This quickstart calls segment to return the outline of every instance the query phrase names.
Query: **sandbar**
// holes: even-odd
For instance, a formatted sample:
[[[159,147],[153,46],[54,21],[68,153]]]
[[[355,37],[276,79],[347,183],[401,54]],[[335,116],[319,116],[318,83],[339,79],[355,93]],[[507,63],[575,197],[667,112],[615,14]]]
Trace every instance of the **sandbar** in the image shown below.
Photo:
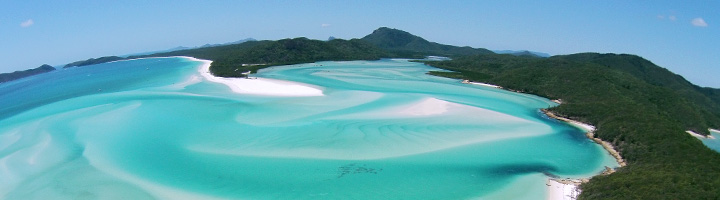
[[[488,87],[497,88],[503,88],[500,86],[490,84],[477,82],[473,82],[468,80],[463,80],[462,83],[476,85],[484,86]]]
[[[182,57],[195,61],[203,62],[203,66],[199,67],[198,71],[205,79],[209,81],[223,84],[229,87],[235,93],[255,95],[268,96],[287,96],[291,97],[310,96],[324,96],[322,89],[318,86],[289,81],[256,77],[258,78],[229,78],[214,76],[210,71],[210,66],[213,61],[200,59],[189,57]]]

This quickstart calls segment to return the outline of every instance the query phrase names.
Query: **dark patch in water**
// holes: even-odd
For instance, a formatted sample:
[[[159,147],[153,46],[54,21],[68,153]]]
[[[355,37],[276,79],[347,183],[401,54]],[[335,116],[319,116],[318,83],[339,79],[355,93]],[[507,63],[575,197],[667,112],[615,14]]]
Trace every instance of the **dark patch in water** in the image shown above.
[[[366,163],[361,165],[356,163],[352,163],[350,164],[344,165],[338,168],[338,177],[336,178],[340,178],[346,175],[351,174],[377,174],[377,173],[382,171],[383,169],[381,168],[379,169],[367,167]]]
[[[557,178],[558,176],[551,173],[557,171],[556,167],[545,164],[512,164],[510,165],[506,165],[490,168],[491,171],[497,174],[510,175],[514,175],[534,173],[542,173],[550,177]]]

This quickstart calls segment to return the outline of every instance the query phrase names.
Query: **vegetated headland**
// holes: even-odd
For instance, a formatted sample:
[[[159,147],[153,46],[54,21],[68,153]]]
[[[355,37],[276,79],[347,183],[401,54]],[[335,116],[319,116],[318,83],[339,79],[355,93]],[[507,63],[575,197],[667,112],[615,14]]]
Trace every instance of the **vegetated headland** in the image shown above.
[[[456,58],[449,61],[426,61],[427,64],[454,72],[432,72],[432,74],[498,85],[508,89],[534,94],[552,99],[562,99],[563,103],[547,110],[567,118],[596,125],[595,136],[614,145],[627,163],[626,167],[619,168],[615,174],[593,177],[589,182],[582,185],[581,199],[711,199],[720,196],[720,181],[715,178],[720,174],[720,154],[709,149],[698,140],[686,134],[685,129],[708,135],[708,129],[720,125],[719,93],[717,89],[699,87],[691,84],[681,77],[638,56],[610,54],[583,53],[545,58],[520,57],[509,55],[480,55]]]
[[[77,62],[70,66],[82,66],[124,59],[172,56],[189,56],[213,61],[210,70],[215,76],[232,77],[243,77],[262,68],[271,66],[322,61],[357,60],[373,60],[390,57],[421,58],[428,56],[445,56],[453,59],[442,61],[422,61],[429,65],[450,71],[435,71],[428,74],[497,85],[509,90],[533,94],[551,99],[562,99],[563,103],[547,110],[561,117],[593,125],[597,128],[591,137],[605,141],[617,150],[627,165],[610,174],[596,176],[581,185],[580,199],[716,199],[720,197],[720,154],[704,146],[700,141],[684,132],[688,130],[707,136],[709,128],[720,128],[720,89],[698,87],[681,77],[636,55],[588,53],[542,57],[531,54],[497,54],[482,48],[459,47],[434,43],[404,31],[382,27],[361,39],[320,41],[304,38],[286,39],[275,41],[251,41],[235,44],[183,50],[122,58],[110,57]]]
[[[17,71],[10,73],[4,73],[0,74],[0,83],[8,82],[11,81],[31,76],[39,74],[45,73],[56,70],[55,68],[49,65],[45,64],[41,66],[33,69],[30,69],[22,71]]]

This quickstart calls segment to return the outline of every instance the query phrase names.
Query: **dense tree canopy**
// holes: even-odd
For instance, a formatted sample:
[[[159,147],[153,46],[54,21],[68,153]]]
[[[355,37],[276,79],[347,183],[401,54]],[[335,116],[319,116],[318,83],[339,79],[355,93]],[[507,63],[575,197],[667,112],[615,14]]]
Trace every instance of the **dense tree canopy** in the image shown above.
[[[68,64],[64,66],[64,68],[75,67],[85,66],[90,65],[105,63],[114,61],[123,60],[126,58],[115,56],[107,56],[105,57],[95,58],[91,58],[87,60],[73,62]]]
[[[55,68],[49,65],[45,64],[37,68],[21,71],[17,71],[10,73],[6,73],[0,74],[0,83],[6,82],[26,77],[44,73],[49,72],[55,70]]]
[[[388,51],[388,57],[418,58],[422,58],[429,55],[453,57],[454,56],[489,54],[495,54],[491,51],[483,48],[459,47],[435,43],[436,42],[430,42],[422,38],[401,30],[383,27],[377,29],[370,34],[361,39]]]
[[[375,60],[379,59],[385,55],[384,51],[366,42],[356,39],[348,40],[336,39],[329,41],[312,40],[305,38],[295,38],[275,41],[252,41],[239,44],[186,50],[157,54],[143,56],[143,57],[164,56],[190,56],[198,58],[213,60],[211,67],[211,71],[214,75],[226,77],[242,77],[244,72],[251,71],[253,73],[259,69],[271,66],[313,62],[320,61],[343,60]]]
[[[582,199],[717,199],[720,193],[720,155],[706,147],[698,140],[686,134],[684,130],[692,130],[708,135],[708,128],[720,128],[720,116],[718,110],[717,89],[701,88],[691,84],[681,77],[638,56],[609,54],[585,53],[547,58],[522,57],[510,55],[481,55],[464,57],[449,61],[427,62],[427,64],[455,72],[432,72],[436,75],[495,84],[511,89],[555,99],[562,99],[564,103],[550,110],[564,116],[597,125],[596,136],[615,145],[629,164],[613,174],[606,176],[597,176],[583,186]]]

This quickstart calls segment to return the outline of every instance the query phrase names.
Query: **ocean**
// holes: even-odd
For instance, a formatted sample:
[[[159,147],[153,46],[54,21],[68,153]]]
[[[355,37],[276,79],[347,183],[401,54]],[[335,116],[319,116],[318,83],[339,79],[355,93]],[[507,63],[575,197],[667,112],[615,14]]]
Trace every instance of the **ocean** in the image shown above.
[[[545,116],[538,110],[558,105],[548,99],[479,85],[463,84],[458,80],[426,75],[428,71],[439,69],[402,59],[386,59],[374,61],[321,62],[266,68],[253,75],[261,80],[281,80],[321,90],[323,94],[310,96],[272,95],[234,92],[226,85],[206,80],[198,69],[204,63],[183,57],[141,59],[64,69],[11,82],[0,84],[0,198],[5,199],[478,199],[544,199],[547,192],[545,183],[548,178],[586,178],[618,165],[603,148],[585,137],[583,131]]]

